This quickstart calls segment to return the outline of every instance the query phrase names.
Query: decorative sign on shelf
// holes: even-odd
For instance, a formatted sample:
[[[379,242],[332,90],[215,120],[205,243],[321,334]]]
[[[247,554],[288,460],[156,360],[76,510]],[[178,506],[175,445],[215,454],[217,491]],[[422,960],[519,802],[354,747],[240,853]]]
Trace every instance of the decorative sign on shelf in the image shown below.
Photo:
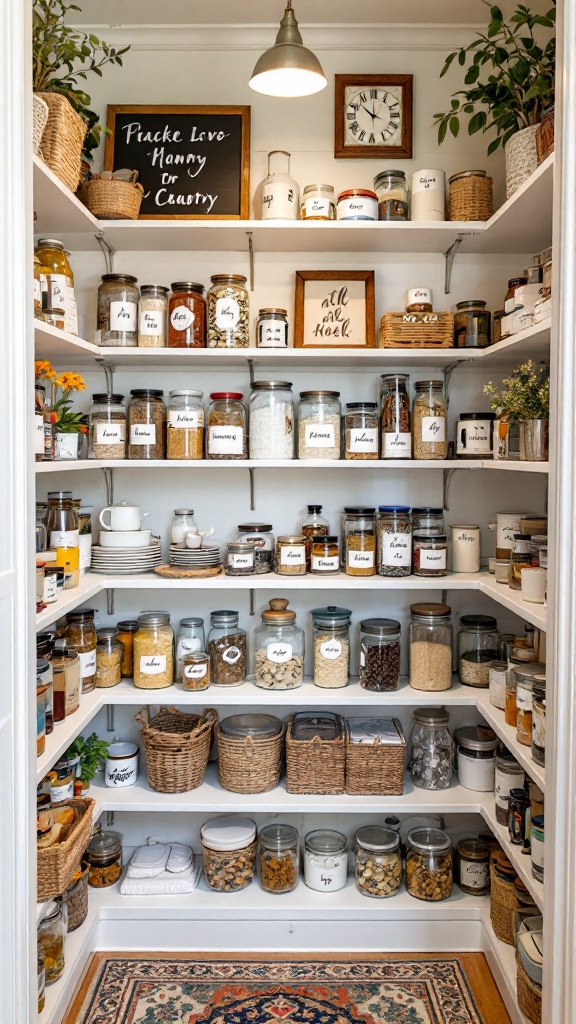
[[[374,271],[297,271],[296,278],[294,346],[312,348],[363,348],[375,346],[375,316]]]
[[[122,168],[137,169],[144,191],[139,218],[170,219],[174,218],[249,219],[250,119],[250,106],[171,106],[109,105],[107,123],[111,133],[106,140],[105,169],[110,171]]]

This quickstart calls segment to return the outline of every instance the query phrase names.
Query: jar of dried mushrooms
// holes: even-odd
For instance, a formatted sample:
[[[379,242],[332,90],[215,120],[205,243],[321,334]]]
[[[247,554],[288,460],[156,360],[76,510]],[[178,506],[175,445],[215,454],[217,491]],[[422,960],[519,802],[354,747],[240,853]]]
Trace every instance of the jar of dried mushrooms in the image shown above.
[[[416,393],[413,406],[413,457],[417,460],[441,460],[446,459],[448,450],[447,431],[447,409],[443,389],[443,382],[439,380],[426,380],[415,382]]]

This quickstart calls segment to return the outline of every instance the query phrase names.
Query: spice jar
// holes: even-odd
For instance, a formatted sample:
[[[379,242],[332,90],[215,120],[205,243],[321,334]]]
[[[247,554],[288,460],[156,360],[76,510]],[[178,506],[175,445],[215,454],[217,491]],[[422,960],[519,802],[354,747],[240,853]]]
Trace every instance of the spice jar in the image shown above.
[[[487,895],[490,890],[490,848],[487,843],[478,839],[470,838],[461,840],[457,846],[458,884],[462,891],[473,896],[480,896]]]
[[[96,683],[96,651],[97,637],[94,625],[95,609],[84,609],[66,614],[66,621],[67,625],[64,634],[68,650],[77,652],[79,659],[79,665],[81,692],[86,693],[94,691]]]
[[[508,290],[506,294],[504,306],[505,310],[505,314],[511,314],[517,307],[515,297],[516,291],[528,283],[526,277],[517,277],[509,280],[508,283]]]
[[[417,381],[415,387],[416,393],[413,405],[413,457],[417,460],[441,460],[446,459],[448,450],[447,440],[446,421],[447,410],[443,392],[443,382],[438,380]]]
[[[206,648],[204,626],[204,620],[199,617],[187,617],[180,620],[180,624],[176,644],[176,670],[175,677],[176,681],[182,681],[183,673],[184,660],[186,656],[193,653],[204,652]]]
[[[183,460],[202,460],[204,455],[204,433],[205,415],[201,400],[204,392],[193,390],[177,390],[170,392],[170,401],[167,407],[166,424],[166,459]]]
[[[100,688],[117,686],[121,681],[124,647],[119,638],[119,630],[112,627],[97,630],[96,663],[96,687]]]
[[[457,746],[457,766],[459,781],[464,788],[479,792],[494,792],[494,786],[496,754],[499,743],[498,737],[491,730],[484,726],[467,726],[455,730],[454,739]]]
[[[249,300],[245,277],[241,275],[224,275],[211,276],[211,285],[207,293],[208,307],[208,330],[207,341],[208,347],[226,348],[249,347]]]
[[[138,346],[157,348],[166,346],[168,296],[168,288],[157,285],[143,285],[140,290],[138,326]]]
[[[451,895],[453,874],[451,839],[444,831],[431,828],[413,828],[408,834],[406,842],[407,851],[406,860],[406,886],[410,895],[425,901],[438,901],[446,899]]]
[[[375,557],[376,553],[375,515],[375,508],[353,506],[345,508],[343,526],[343,545],[342,549],[344,570],[347,575],[360,577],[376,575]]]
[[[346,886],[347,878],[347,841],[345,836],[338,832],[326,829],[311,831],[305,836],[304,863],[304,879],[307,886],[314,890],[324,892],[331,892],[339,890]]]
[[[157,689],[169,687],[173,684],[174,673],[173,644],[174,637],[170,622],[169,612],[159,611],[141,613],[138,618],[138,631],[134,638],[134,685],[139,688],[148,689]]]
[[[254,551],[254,574],[260,574],[274,572],[274,552],[275,544],[271,524],[256,524],[239,524],[238,529],[238,541],[252,544]]]
[[[313,680],[315,685],[325,688],[340,688],[348,685],[350,662],[350,648],[349,633],[352,610],[333,606],[311,610],[313,628],[314,656]]]
[[[121,668],[121,674],[122,678],[131,678],[133,675],[133,661],[134,637],[138,630],[138,621],[122,620],[117,623],[117,627],[119,632],[118,637],[119,641],[123,644],[123,654]]]
[[[507,662],[501,661],[495,661],[490,665],[489,672],[489,700],[492,705],[502,710],[505,710],[507,669],[508,670]]]
[[[284,381],[257,381],[252,383],[249,407],[249,457],[256,460],[265,459],[289,460],[294,458],[294,413],[291,383]]]
[[[531,756],[535,763],[541,766],[545,766],[546,711],[546,678],[544,674],[538,674],[533,677],[532,684],[532,727]]]
[[[63,314],[64,320],[63,328],[69,333],[77,335],[78,331],[77,309],[74,288],[74,279],[68,258],[61,240],[46,238],[40,238],[36,244],[35,253],[38,257],[42,266],[46,290],[43,294],[43,300],[42,305],[45,318],[48,311],[57,309]]]
[[[37,933],[38,945],[43,955],[44,963],[44,975],[45,985],[50,985],[59,980],[64,972],[65,965],[64,948],[68,922],[68,915],[67,908],[55,901],[50,901],[47,905],[39,924]]]
[[[165,454],[164,438],[165,410],[162,390],[148,389],[135,389],[130,391],[131,397],[128,410],[128,431],[129,435],[128,450],[128,458],[132,460],[156,460],[163,459]]]
[[[283,575],[293,575],[300,576],[306,574],[306,541],[304,535],[282,535],[277,538],[276,547],[276,573]]]
[[[468,614],[460,617],[461,628],[458,634],[458,669],[460,681],[466,685],[488,688],[489,684],[489,669],[493,662],[498,660],[498,652],[499,636],[496,619],[490,616],[479,614]]]
[[[545,840],[544,819],[544,815],[534,815],[531,820],[530,848],[532,876],[538,881],[544,883],[544,844]]]
[[[379,213],[378,197],[375,192],[367,189],[349,189],[339,194],[337,206],[337,220],[342,221],[377,221]]]
[[[491,344],[491,314],[486,308],[486,302],[482,300],[465,300],[457,303],[454,318],[454,347],[459,348],[485,348]]]
[[[254,630],[255,658],[255,679],[256,685],[269,690],[287,690],[300,686],[303,681],[304,669],[304,632],[296,624],[296,613],[288,608],[288,599],[270,599],[269,608],[262,612],[262,624]]]
[[[208,652],[210,657],[211,675],[211,684],[225,686],[238,685],[244,682],[246,677],[246,631],[239,627],[239,613],[231,610],[220,610],[211,613],[210,619],[211,627],[208,637]]]
[[[210,819],[201,828],[201,840],[204,859],[204,875],[208,886],[220,892],[231,892],[241,890],[251,883],[254,876],[257,844],[256,839],[256,825],[251,819],[235,815],[231,815]]]
[[[168,306],[168,347],[175,348],[193,348],[206,347],[206,302],[203,285],[193,282],[176,282],[171,285],[172,291]]]
[[[381,404],[380,430],[381,434],[381,458],[386,459],[410,459],[412,455],[412,440],[410,404],[407,389],[409,374],[387,374],[381,376],[380,400]]]
[[[226,574],[230,576],[242,576],[253,575],[255,571],[255,557],[254,548],[252,544],[248,542],[229,542],[227,548]]]
[[[456,457],[464,459],[481,459],[492,458],[494,454],[494,436],[496,413],[473,413],[461,413],[456,426]]]
[[[444,517],[444,508],[418,507],[413,507],[411,511],[412,525],[413,534],[417,534],[425,536],[436,536],[445,534]]]
[[[405,506],[380,506],[377,524],[377,545],[378,573],[383,576],[392,577],[404,577],[410,575],[412,562],[412,528],[410,516],[410,508]]]
[[[373,692],[383,692],[397,690],[399,686],[401,650],[400,645],[401,626],[397,620],[383,618],[371,618],[360,621],[360,666],[359,671],[360,683],[363,688]]]
[[[417,690],[432,691],[450,690],[452,683],[452,641],[451,608],[447,605],[431,603],[418,603],[410,606],[411,618],[409,630],[409,685]]]
[[[416,787],[431,790],[443,790],[449,788],[452,777],[454,748],[451,735],[448,727],[449,715],[445,708],[418,708],[414,712],[414,723],[410,742],[409,769],[410,778]]]
[[[256,343],[258,348],[275,348],[286,349],[288,345],[288,315],[286,309],[270,307],[260,309],[257,320],[256,329]]]
[[[299,838],[298,830],[293,826],[281,824],[272,824],[261,829],[258,838],[258,855],[259,877],[261,886],[265,891],[277,893],[289,892],[295,888],[298,882],[299,864],[298,846]]]
[[[322,536],[313,536],[310,538],[311,560],[311,572],[316,575],[324,575],[328,576],[340,574],[340,559],[338,538],[335,536]]]
[[[447,576],[447,535],[426,536],[415,532],[412,539],[413,543],[413,553],[412,570],[415,575],[424,576]]]
[[[355,877],[357,890],[363,895],[379,898],[386,898],[394,895],[399,891],[402,879],[402,863],[400,847],[400,838],[397,832],[377,826],[366,826],[357,830],[355,838]]]
[[[378,460],[378,421],[377,404],[370,402],[356,402],[346,404],[345,427],[345,458],[356,460]]]
[[[124,396],[120,394],[107,393],[105,394],[94,394],[92,398],[93,404],[90,410],[89,419],[89,452],[88,457],[92,459],[126,459],[126,409],[124,403]]]
[[[301,531],[305,538],[306,544],[306,567],[307,571],[311,571],[311,552],[312,538],[317,537],[327,537],[330,531],[329,522],[320,514],[322,511],[322,505],[307,505],[307,515],[303,521]]]
[[[101,346],[128,347],[136,347],[138,343],[138,303],[139,295],[136,278],[130,275],[111,273],[102,276],[102,282],[98,289],[98,301],[96,343]]]
[[[86,857],[89,864],[88,882],[92,887],[103,888],[115,884],[120,878],[122,871],[122,835],[115,831],[102,831],[101,826],[97,824],[94,829],[93,835],[86,852]]]
[[[57,640],[55,644],[51,659],[53,673],[54,723],[60,722],[78,710],[80,693],[80,674],[79,657],[76,651],[68,650],[64,640]]]
[[[335,191],[333,186],[324,184],[313,184],[305,186],[302,195],[300,210],[300,220],[306,220],[327,221],[336,219],[336,208]]]
[[[298,458],[302,460],[315,459],[327,459],[336,460],[340,458],[341,448],[341,405],[339,400],[340,392],[324,390],[320,391],[301,391],[298,416]]]
[[[374,179],[374,188],[377,195],[379,208],[379,219],[385,221],[407,221],[409,212],[407,197],[407,189],[405,172],[398,170],[386,170],[379,173]]]
[[[511,789],[523,789],[526,776],[520,765],[510,753],[506,752],[497,756],[495,767],[495,783],[494,781],[496,821],[505,826],[508,820],[508,808]]]
[[[242,394],[235,392],[215,392],[210,394],[210,404],[208,412],[208,427],[206,449],[206,458],[211,459],[247,459],[247,432],[246,413],[242,400]]]
[[[525,789],[515,788],[510,791],[508,809],[508,830],[511,843],[515,845],[524,845],[526,837],[526,821],[530,806],[530,800]]]

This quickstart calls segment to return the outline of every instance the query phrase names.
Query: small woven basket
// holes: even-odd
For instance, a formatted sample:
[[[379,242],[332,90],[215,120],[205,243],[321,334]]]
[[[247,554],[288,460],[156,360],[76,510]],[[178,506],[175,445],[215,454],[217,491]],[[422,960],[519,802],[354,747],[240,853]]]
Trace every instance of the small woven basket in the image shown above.
[[[346,741],[346,769],[345,792],[352,795],[384,795],[391,796],[403,794],[404,786],[406,741],[399,720],[393,719],[399,733],[397,744],[383,744],[378,737],[372,744],[360,743],[351,743],[348,735]]]
[[[147,708],[143,715],[137,714],[134,719],[143,726],[141,736],[145,753],[148,784],[154,791],[166,793],[182,793],[198,788],[203,781],[208,761],[214,727],[218,720],[218,713],[213,709],[205,709],[201,715],[183,713],[172,707],[162,708],[152,719]]]
[[[75,870],[90,840],[92,828],[92,812],[95,801],[89,798],[77,798],[67,801],[67,805],[75,808],[81,813],[81,818],[71,830],[65,841],[48,848],[37,850],[37,902],[45,902],[63,893],[70,884]]]
[[[280,780],[282,765],[282,755],[285,732],[285,726],[276,736],[261,738],[257,736],[236,737],[223,734],[219,724],[216,729],[216,735],[218,747],[218,763],[220,783],[224,789],[235,793],[254,794],[269,791],[277,786]]]
[[[43,133],[48,119],[49,113],[48,105],[42,97],[37,94],[33,94],[33,153],[38,154],[39,152]]]
[[[129,182],[116,179],[106,179],[98,177],[82,182],[78,192],[79,198],[95,217],[102,219],[128,219],[133,220],[138,218],[144,188],[138,182]]]
[[[46,126],[43,133],[41,142],[42,156],[45,162],[54,173],[72,192],[76,191],[80,179],[82,151],[87,128],[86,123],[73,108],[66,98],[58,94],[49,92],[38,94],[48,107],[49,113]]]
[[[449,183],[449,221],[487,221],[493,214],[493,179],[488,175],[471,172],[453,176]]]
[[[412,348],[416,349],[441,348],[453,347],[454,315],[448,311],[428,313],[401,313],[389,312],[382,316],[379,335],[379,347],[384,348]]]
[[[506,882],[498,877],[493,865],[491,865],[490,872],[491,881],[490,894],[490,914],[492,926],[496,935],[501,941],[514,946],[516,942],[515,925],[515,914],[518,908],[518,902],[513,882]]]
[[[332,740],[325,740],[315,737],[309,740],[293,740],[292,735],[293,716],[288,723],[286,738],[286,788],[288,793],[303,794],[338,794],[344,792],[345,784],[346,752],[346,733],[344,721],[340,718],[341,736]]]
[[[528,976],[518,956],[516,957],[517,973],[517,996],[519,1009],[532,1024],[541,1024],[542,1020],[542,990]]]
[[[77,882],[72,886],[66,889],[64,893],[60,896],[60,902],[67,905],[68,909],[68,932],[73,931],[80,927],[86,918],[88,913],[88,883],[89,865],[87,861],[82,861],[81,865],[82,873]]]

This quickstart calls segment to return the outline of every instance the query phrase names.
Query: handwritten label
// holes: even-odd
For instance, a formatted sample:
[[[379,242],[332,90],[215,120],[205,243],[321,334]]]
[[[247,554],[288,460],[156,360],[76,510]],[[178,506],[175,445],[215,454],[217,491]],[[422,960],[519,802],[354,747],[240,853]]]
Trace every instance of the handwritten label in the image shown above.
[[[34,435],[35,441],[35,455],[44,455],[44,422],[42,414],[35,414],[35,431]]]
[[[93,676],[96,670],[96,649],[88,652],[79,653],[78,658],[79,656],[80,678],[82,679]]]
[[[228,553],[228,567],[236,569],[249,569],[254,567],[254,550],[250,551],[252,552],[239,554],[235,553]]]
[[[268,644],[266,650],[266,659],[274,663],[281,664],[287,663],[292,657],[292,645],[288,643],[273,642]]]
[[[411,566],[411,536],[407,534],[402,534],[392,533],[388,534],[384,533],[382,537],[381,565],[386,566]]]
[[[164,331],[164,313],[160,310],[141,310],[139,324],[139,334],[142,336],[150,336],[159,337],[163,335]]]
[[[194,323],[195,317],[194,312],[184,305],[180,305],[175,307],[172,311],[170,317],[170,323],[174,330],[179,331],[185,331],[191,328]]]
[[[304,200],[304,211],[305,215],[304,219],[315,218],[330,218],[330,200],[321,198],[308,198]]]
[[[118,422],[110,424],[104,423],[97,423],[95,426],[95,443],[102,445],[112,445],[125,442],[126,436],[126,428],[125,423]]]
[[[286,545],[282,545],[281,548],[280,565],[304,565],[306,560],[305,557],[305,549],[304,545],[298,546]]]
[[[152,656],[149,655],[140,657],[140,673],[144,675],[159,675],[166,672],[166,655],[156,655]]]
[[[420,569],[442,570],[446,569],[446,549],[442,550],[420,550]]]
[[[262,192],[262,219],[298,219],[298,206],[299,194],[289,182],[277,181],[279,182],[268,182]]]
[[[422,442],[431,443],[441,443],[445,442],[446,430],[446,422],[445,417],[440,416],[436,417],[424,416],[421,422],[421,438]]]
[[[326,557],[322,556],[315,556],[313,555],[311,559],[311,567],[313,571],[320,571],[331,572],[338,571],[339,567],[339,560],[338,556],[330,556]]]
[[[330,639],[332,640],[325,641],[320,644],[320,653],[322,657],[328,660],[336,660],[342,655],[342,642],[336,639]]]
[[[215,315],[215,324],[218,330],[227,331],[235,329],[238,324],[240,317],[240,307],[238,301],[233,298],[221,298],[216,300]]]
[[[383,457],[387,458],[411,458],[411,433],[386,433],[383,435],[384,445]]]
[[[353,453],[367,453],[371,454],[378,453],[378,432],[377,428],[353,428],[348,431],[347,449]]]
[[[461,858],[460,865],[460,877],[461,881],[467,888],[476,889],[482,891],[487,888],[489,875],[489,863],[468,862]]]
[[[288,324],[280,320],[261,320],[258,324],[258,329],[257,346],[267,348],[286,348],[288,344]]]
[[[305,446],[308,448],[335,448],[335,424],[305,424]]]
[[[366,551],[352,551],[348,550],[348,568],[365,569],[370,569],[374,567],[374,552]]]
[[[130,432],[130,444],[147,446],[156,444],[156,424],[132,424]]]
[[[207,672],[207,663],[202,664],[186,665],[183,672],[184,678],[189,679],[198,680],[204,678]]]
[[[204,427],[204,409],[194,409],[192,410],[171,410],[168,414],[168,427],[174,429],[182,429]]]
[[[208,451],[210,455],[241,455],[243,452],[244,434],[242,427],[224,426],[213,426],[209,428]]]
[[[137,304],[132,302],[116,301],[111,301],[109,312],[109,330],[115,332],[136,332],[137,326]]]

